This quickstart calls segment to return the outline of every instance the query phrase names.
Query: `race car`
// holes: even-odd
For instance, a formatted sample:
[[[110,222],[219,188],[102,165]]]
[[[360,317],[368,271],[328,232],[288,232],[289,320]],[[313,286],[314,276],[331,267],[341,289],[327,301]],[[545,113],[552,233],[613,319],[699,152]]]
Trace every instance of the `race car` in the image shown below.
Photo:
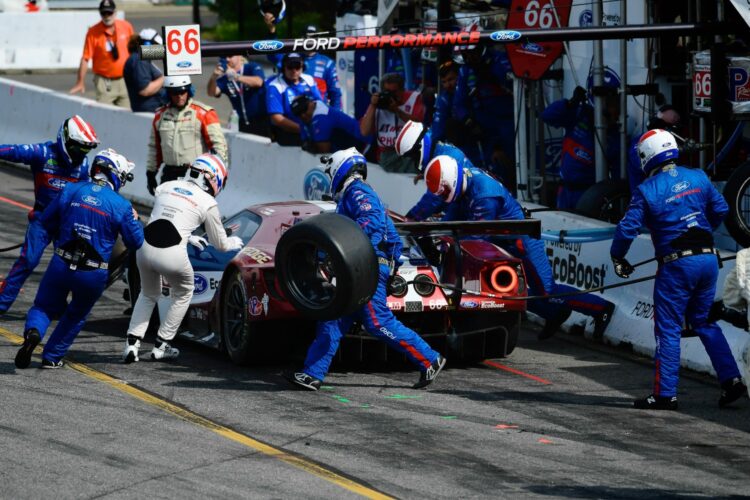
[[[312,338],[316,319],[329,319],[352,311],[368,300],[367,283],[378,266],[358,263],[355,241],[364,237],[364,247],[372,251],[370,243],[355,223],[334,213],[335,204],[319,201],[269,203],[252,206],[225,220],[227,232],[241,238],[246,245],[238,252],[220,252],[210,246],[202,250],[188,244],[188,251],[195,274],[195,288],[190,308],[179,335],[183,338],[226,351],[234,363],[243,364],[269,360],[304,351]],[[525,310],[526,282],[521,262],[497,246],[482,239],[458,238],[463,234],[513,235],[539,231],[539,221],[432,223],[404,223],[400,216],[391,214],[404,242],[401,262],[387,301],[389,307],[403,323],[416,331],[435,348],[453,360],[473,361],[510,355],[516,345],[521,315]],[[343,341],[337,357],[349,361],[388,361],[397,355],[356,325]],[[336,310],[328,308],[332,297],[336,297]]]

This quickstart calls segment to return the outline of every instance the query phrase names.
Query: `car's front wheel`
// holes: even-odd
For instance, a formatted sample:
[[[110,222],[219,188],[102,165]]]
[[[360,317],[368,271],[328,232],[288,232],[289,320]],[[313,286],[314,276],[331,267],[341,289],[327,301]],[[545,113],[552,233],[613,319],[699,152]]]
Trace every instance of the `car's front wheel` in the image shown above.
[[[252,326],[248,321],[248,296],[240,271],[236,269],[230,269],[221,286],[221,333],[224,346],[231,360],[236,364],[242,365],[250,363],[254,358],[259,356],[258,349],[254,344]]]

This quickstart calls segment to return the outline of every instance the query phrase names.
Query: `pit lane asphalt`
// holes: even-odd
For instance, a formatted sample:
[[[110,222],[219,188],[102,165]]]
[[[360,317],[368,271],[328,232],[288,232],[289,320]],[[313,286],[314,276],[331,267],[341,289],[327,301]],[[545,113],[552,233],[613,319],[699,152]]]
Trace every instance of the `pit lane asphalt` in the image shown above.
[[[0,496],[7,498],[146,498],[345,498],[359,496],[341,484],[361,485],[360,493],[373,496],[457,498],[476,497],[658,498],[737,497],[750,493],[750,403],[746,399],[733,409],[717,409],[718,387],[713,380],[683,373],[680,389],[681,412],[651,413],[629,409],[631,400],[650,391],[651,361],[564,335],[538,343],[534,326],[524,327],[518,347],[511,356],[494,362],[542,379],[536,380],[485,365],[457,366],[450,364],[429,391],[412,391],[415,371],[333,372],[319,394],[293,390],[280,375],[294,364],[237,368],[224,355],[179,341],[183,355],[174,363],[141,362],[127,367],[119,362],[128,317],[123,316],[122,284],[107,291],[95,308],[68,356],[84,367],[50,371],[37,369],[39,357],[35,356],[30,369],[16,370],[12,361],[18,346],[11,340],[22,334],[24,317],[50,255],[49,250],[10,313],[1,318],[0,347]],[[0,196],[28,206],[33,202],[30,175],[0,164]],[[22,241],[26,211],[0,200],[0,248]],[[164,403],[143,401],[132,394],[140,390],[208,420],[178,418]],[[299,461],[295,466],[257,445],[260,441]],[[6,273],[18,253],[0,253],[0,273]],[[108,383],[80,371],[87,368],[111,375],[116,380]],[[235,435],[220,434],[217,429],[231,429]]]

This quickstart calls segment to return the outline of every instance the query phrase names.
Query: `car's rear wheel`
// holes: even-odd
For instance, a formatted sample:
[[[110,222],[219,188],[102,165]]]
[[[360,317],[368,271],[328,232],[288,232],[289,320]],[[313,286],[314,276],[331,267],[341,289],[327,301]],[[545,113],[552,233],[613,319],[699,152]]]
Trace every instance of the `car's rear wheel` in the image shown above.
[[[299,311],[311,319],[322,320],[335,319],[352,313],[369,301],[376,289],[378,280],[378,263],[371,242],[357,224],[347,217],[331,213],[326,213],[309,218],[288,229],[280,239],[276,249],[275,260],[281,288],[288,301]]]
[[[608,179],[595,184],[585,191],[579,200],[576,206],[576,212],[589,217],[616,224],[621,220],[629,204],[630,196],[628,185],[626,181]]]
[[[260,354],[253,340],[253,331],[252,326],[248,321],[248,298],[245,286],[240,271],[232,268],[221,284],[221,333],[224,346],[230,358],[234,363],[242,365],[249,363]]]
[[[723,191],[724,197],[729,205],[730,209],[729,213],[724,222],[728,232],[735,240],[737,244],[745,248],[750,246],[750,162],[746,162],[735,169],[732,173],[727,181]]]

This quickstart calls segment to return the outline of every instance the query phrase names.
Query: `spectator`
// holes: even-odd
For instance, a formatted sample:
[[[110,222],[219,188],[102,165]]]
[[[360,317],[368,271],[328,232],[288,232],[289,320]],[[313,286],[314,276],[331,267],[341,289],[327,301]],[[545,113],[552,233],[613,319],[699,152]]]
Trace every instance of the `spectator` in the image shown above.
[[[150,61],[145,61],[141,59],[138,48],[142,45],[162,44],[162,37],[153,28],[145,28],[137,35],[133,35],[128,44],[130,55],[124,66],[123,73],[132,111],[137,112],[155,112],[157,108],[168,102],[165,94],[162,90],[164,78],[160,70]]]
[[[147,185],[149,192],[153,195],[158,184],[157,177],[159,169],[164,165],[161,177],[161,184],[184,176],[194,159],[204,153],[213,153],[219,155],[226,164],[228,151],[226,140],[222,132],[218,116],[213,108],[193,99],[194,91],[189,76],[170,76],[165,78],[164,86],[170,99],[169,103],[157,109],[153,121],[146,167],[147,171]]]
[[[302,122],[292,113],[291,104],[295,97],[301,95],[310,95],[313,99],[322,100],[321,96],[312,76],[302,73],[303,58],[301,54],[292,52],[284,56],[282,66],[282,73],[267,80],[266,85],[266,106],[276,141],[282,145],[301,145],[300,131]]]
[[[123,76],[123,71],[127,56],[128,42],[133,34],[133,28],[129,22],[115,18],[115,12],[116,6],[114,0],[101,0],[99,7],[101,21],[89,29],[86,35],[83,54],[79,66],[76,84],[70,90],[71,94],[86,92],[84,80],[88,69],[88,63],[91,59],[96,91],[96,100],[101,103],[112,104],[122,107],[130,107],[128,93]]]
[[[594,131],[594,108],[588,103],[586,90],[581,87],[577,87],[572,98],[555,101],[543,111],[541,117],[544,122],[554,127],[565,127],[565,132],[563,140],[560,169],[561,183],[557,196],[557,208],[566,209],[574,209],[584,192],[596,182],[594,159],[595,136]],[[619,100],[615,98],[608,98],[605,113],[608,123],[606,157],[614,178],[619,178],[619,136],[616,121],[609,118],[619,116]]]
[[[436,106],[431,128],[432,138],[437,141],[445,141],[455,144],[461,144],[463,141],[460,124],[453,118],[452,111],[453,103],[458,79],[459,67],[457,63],[452,60],[448,60],[439,66],[439,74],[441,89],[437,99]]]
[[[222,94],[226,94],[239,117],[239,128],[240,132],[270,137],[270,130],[266,110],[264,83],[265,75],[261,66],[254,62],[246,61],[241,55],[234,55],[225,59],[221,59],[215,69],[208,83],[207,90],[209,95],[219,98]]]
[[[338,79],[335,62],[329,57],[317,52],[307,52],[305,63],[304,72],[314,78],[324,103],[328,104],[331,108],[342,109],[342,104],[341,100],[342,94]],[[311,25],[307,27],[306,34],[309,39],[317,36],[318,27]]]
[[[471,138],[466,143],[474,142],[472,149],[463,144],[465,151],[475,165],[491,172],[505,179],[508,186],[513,189],[510,179],[514,175],[515,138],[514,119],[513,115],[514,105],[511,85],[507,77],[512,72],[506,53],[488,49],[485,45],[462,47],[461,54],[465,64],[460,68],[452,110],[453,116],[463,124],[464,134]]]
[[[306,95],[302,95],[295,98],[292,104],[292,112],[302,121],[301,138],[303,144],[308,143],[308,149],[314,153],[326,153],[354,147],[364,153],[368,140],[361,135],[358,122],[352,117],[337,109],[330,107],[323,102],[314,100]]]
[[[372,94],[371,102],[360,122],[361,135],[368,136],[376,132],[376,143],[375,158],[385,170],[393,172],[414,172],[415,167],[412,160],[408,158],[403,158],[396,154],[394,147],[396,137],[406,122],[410,120],[422,122],[424,115],[424,109],[421,96],[418,92],[404,90],[404,80],[402,76],[394,73],[390,73],[383,76],[381,88],[381,92]]]

